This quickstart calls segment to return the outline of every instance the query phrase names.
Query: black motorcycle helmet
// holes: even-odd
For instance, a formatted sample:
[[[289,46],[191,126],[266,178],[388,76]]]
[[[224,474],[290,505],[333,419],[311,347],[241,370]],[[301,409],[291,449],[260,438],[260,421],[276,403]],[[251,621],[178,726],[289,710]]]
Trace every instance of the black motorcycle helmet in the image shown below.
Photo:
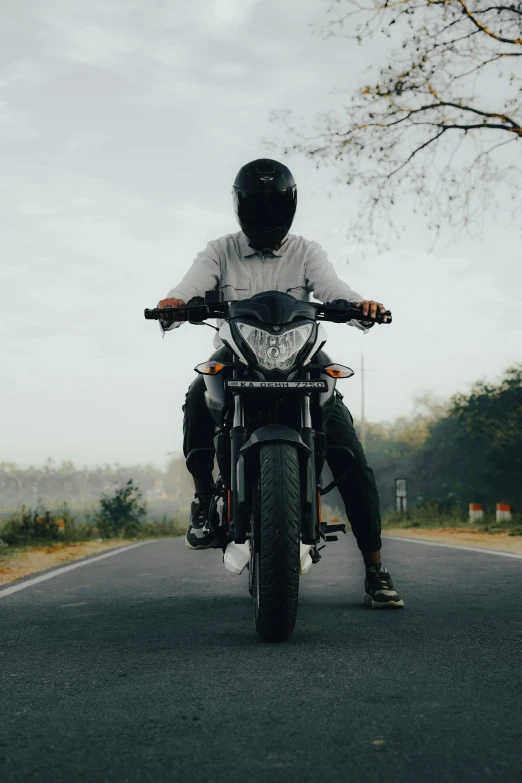
[[[270,159],[259,159],[242,166],[235,179],[232,190],[234,210],[241,229],[250,241],[250,245],[256,249],[268,251],[278,249],[290,229],[295,214],[297,202],[297,193],[296,184],[290,171],[285,165]]]

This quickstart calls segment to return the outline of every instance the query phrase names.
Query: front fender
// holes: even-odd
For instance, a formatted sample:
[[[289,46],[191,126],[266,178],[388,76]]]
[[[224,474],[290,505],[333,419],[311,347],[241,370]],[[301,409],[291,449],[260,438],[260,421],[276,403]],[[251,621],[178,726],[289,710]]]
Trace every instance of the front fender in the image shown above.
[[[272,442],[292,442],[307,454],[310,454],[310,449],[303,441],[299,432],[288,426],[279,424],[272,424],[263,426],[254,431],[248,441],[244,444],[240,450],[240,455],[244,456],[254,448],[259,448],[261,444]]]
[[[241,447],[236,468],[237,472],[237,504],[235,509],[236,531],[236,542],[245,540],[245,535],[249,521],[252,498],[251,491],[256,468],[259,464],[258,456],[261,446],[267,443],[275,443],[279,442],[290,443],[296,446],[299,456],[301,488],[301,494],[306,500],[313,495],[314,472],[311,468],[312,461],[310,459],[312,452],[303,440],[299,432],[285,425],[274,424],[264,426],[254,431],[248,441]]]

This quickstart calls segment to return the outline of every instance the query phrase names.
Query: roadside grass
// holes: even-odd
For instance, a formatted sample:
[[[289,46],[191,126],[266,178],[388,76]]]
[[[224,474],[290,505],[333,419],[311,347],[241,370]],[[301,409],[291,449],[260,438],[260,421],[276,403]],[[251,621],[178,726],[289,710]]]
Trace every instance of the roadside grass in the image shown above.
[[[99,515],[95,512],[85,512],[75,517],[71,513],[68,506],[64,504],[55,510],[45,509],[30,510],[23,506],[11,514],[0,526],[0,560],[19,554],[29,547],[55,548],[88,542],[117,541],[126,542],[154,538],[178,536],[184,534],[187,523],[177,515],[170,517],[164,516],[158,519],[135,520],[130,532],[127,525],[122,527],[101,525]]]
[[[522,515],[514,513],[511,520],[496,522],[495,512],[486,512],[482,520],[470,521],[466,514],[453,511],[449,513],[434,513],[429,510],[421,509],[401,514],[395,511],[388,511],[383,514],[382,525],[384,529],[409,529],[418,528],[427,529],[475,531],[492,535],[502,533],[512,536],[522,535]]]
[[[110,525],[98,526],[96,513],[85,513],[80,516],[81,521],[71,515],[67,507],[62,506],[56,511],[48,510],[30,511],[24,507],[12,513],[0,527],[0,585],[7,584],[32,574],[41,572],[53,567],[105,551],[112,548],[141,541],[184,535],[187,523],[178,516],[142,520],[134,519],[132,525]]]
[[[67,546],[83,543],[125,543],[154,538],[182,536],[186,530],[186,515],[140,520],[134,518],[132,526],[100,525],[100,515],[95,511],[89,511],[73,516],[66,503],[54,510],[46,509],[31,510],[23,506],[8,517],[0,527],[0,563],[22,554],[29,549],[40,548],[44,551],[56,551]],[[383,529],[425,529],[447,531],[474,531],[487,534],[506,534],[510,536],[522,536],[522,514],[514,514],[510,521],[497,522],[493,511],[486,512],[482,520],[471,522],[462,510],[453,508],[441,511],[437,503],[426,503],[403,514],[394,511],[386,511],[382,518]],[[327,521],[347,521],[343,513],[324,504],[322,517]]]
[[[511,536],[522,536],[522,514],[513,514],[510,521],[497,522],[494,510],[486,510],[483,520],[470,522],[467,513],[457,508],[441,510],[438,503],[425,503],[419,508],[414,508],[406,513],[402,513],[392,510],[385,511],[382,516],[382,529],[412,529],[416,528],[447,531],[474,531],[487,534],[507,534]],[[324,504],[323,509],[323,518],[327,521],[335,520],[347,523],[345,514]]]

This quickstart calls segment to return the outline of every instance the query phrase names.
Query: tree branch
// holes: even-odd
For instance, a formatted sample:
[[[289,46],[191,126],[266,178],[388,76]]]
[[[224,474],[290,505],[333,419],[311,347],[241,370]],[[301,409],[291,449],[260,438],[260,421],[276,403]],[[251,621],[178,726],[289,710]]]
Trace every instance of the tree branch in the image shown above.
[[[416,154],[425,148],[437,141],[449,128],[449,126],[437,126],[441,128],[440,132],[415,149],[403,163],[397,168],[386,175],[386,178],[389,179],[396,174],[408,164],[413,159]]]
[[[522,38],[518,39],[509,39],[498,35],[479,22],[469,10],[464,0],[454,0],[462,6],[463,12],[478,29],[489,36],[500,42],[516,45],[522,45]]]
[[[492,57],[484,61],[474,68],[466,72],[457,75],[452,78],[452,82],[458,79],[466,77],[472,74],[477,72],[487,65],[493,62],[497,62],[502,59],[508,57],[522,57],[522,52],[514,52],[510,53],[507,52],[503,53],[499,53]]]
[[[323,112],[311,136],[303,132],[303,121],[286,123],[297,142],[284,151],[302,152],[319,166],[323,161],[341,172],[341,182],[359,187],[367,199],[358,199],[361,208],[351,228],[362,242],[386,221],[393,232],[398,228],[391,214],[399,196],[414,199],[413,212],[422,211],[436,235],[444,221],[469,232],[472,226],[480,228],[484,215],[492,216],[501,192],[510,192],[513,212],[520,219],[521,210],[515,213],[515,199],[520,196],[518,157],[501,148],[522,138],[522,94],[517,67],[522,56],[522,1],[484,0],[337,0],[331,3],[331,16],[322,27],[322,33],[342,35],[360,42],[379,35],[393,46],[390,62],[377,71],[376,80],[343,106],[350,120]],[[501,81],[494,88],[486,76],[496,74]]]

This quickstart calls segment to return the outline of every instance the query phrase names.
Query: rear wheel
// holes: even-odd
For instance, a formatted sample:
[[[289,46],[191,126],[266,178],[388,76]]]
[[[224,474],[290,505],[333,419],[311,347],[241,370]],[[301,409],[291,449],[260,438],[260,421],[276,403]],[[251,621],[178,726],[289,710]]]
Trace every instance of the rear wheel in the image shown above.
[[[250,563],[255,629],[265,641],[282,641],[289,637],[295,626],[297,612],[300,566],[300,492],[298,454],[294,445],[285,443],[269,443],[260,448],[260,471],[259,490],[253,516],[254,537],[250,540],[254,545]]]

